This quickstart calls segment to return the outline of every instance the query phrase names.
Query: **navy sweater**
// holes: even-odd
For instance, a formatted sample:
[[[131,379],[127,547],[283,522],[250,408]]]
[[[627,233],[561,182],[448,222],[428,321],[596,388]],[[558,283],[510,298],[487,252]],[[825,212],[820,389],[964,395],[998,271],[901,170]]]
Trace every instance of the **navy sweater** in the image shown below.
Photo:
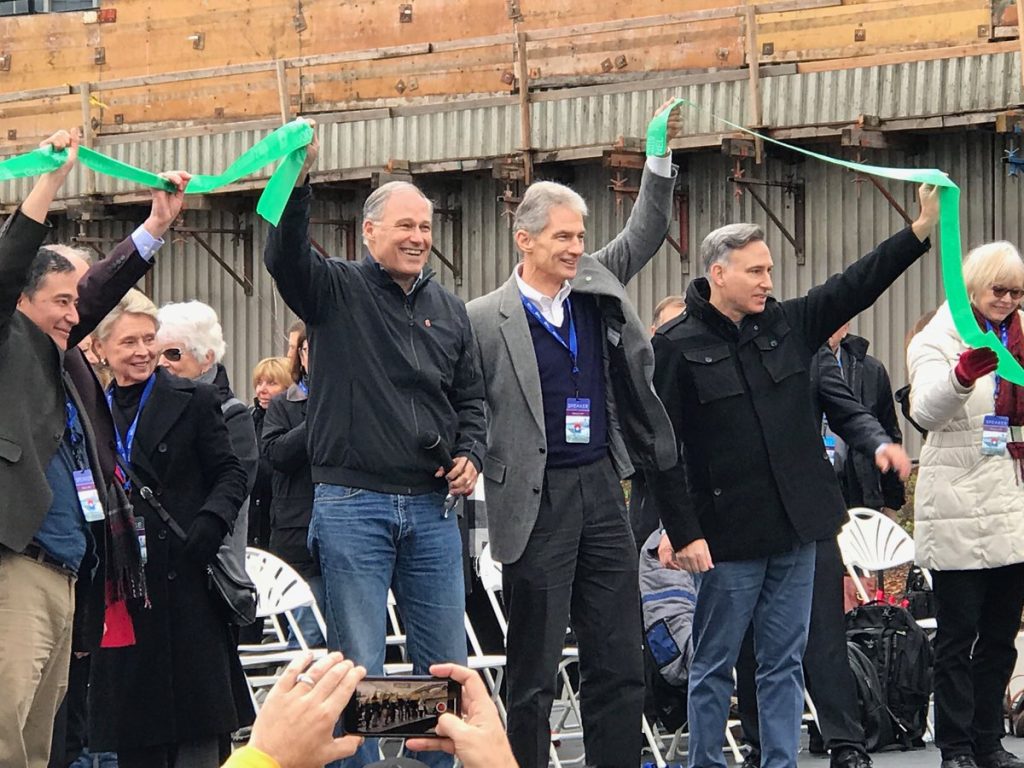
[[[564,468],[584,466],[595,462],[607,455],[608,447],[601,317],[594,297],[584,294],[573,294],[567,302],[566,311],[571,304],[578,342],[578,375],[574,379],[569,351],[552,336],[530,312],[526,312],[530,328],[540,376],[548,451],[547,468]],[[567,443],[565,437],[567,399],[576,397],[590,399],[590,440],[589,444]],[[565,343],[569,338],[569,312],[565,311],[559,332]]]

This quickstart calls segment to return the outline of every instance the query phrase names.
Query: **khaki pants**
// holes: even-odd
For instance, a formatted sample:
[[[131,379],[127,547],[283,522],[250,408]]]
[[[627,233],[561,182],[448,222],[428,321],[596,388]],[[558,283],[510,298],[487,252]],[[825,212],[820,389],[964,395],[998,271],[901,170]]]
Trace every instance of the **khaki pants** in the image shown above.
[[[49,756],[54,717],[67,689],[71,649],[74,608],[74,576],[0,547],[0,765],[4,768],[46,768]]]

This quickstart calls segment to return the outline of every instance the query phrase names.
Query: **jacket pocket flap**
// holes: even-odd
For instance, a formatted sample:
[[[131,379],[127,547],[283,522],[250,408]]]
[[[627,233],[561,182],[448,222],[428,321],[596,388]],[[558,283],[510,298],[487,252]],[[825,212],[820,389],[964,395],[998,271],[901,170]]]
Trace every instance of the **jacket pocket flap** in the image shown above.
[[[503,483],[505,478],[506,470],[506,465],[499,460],[490,456],[485,456],[483,466],[483,473],[486,479],[490,480],[497,483]]]
[[[717,346],[693,350],[687,350],[682,352],[686,360],[692,363],[702,365],[707,365],[719,362],[730,357],[730,350],[728,345],[717,345]]]
[[[22,449],[20,445],[7,439],[0,437],[0,458],[12,463],[18,462],[22,455]]]

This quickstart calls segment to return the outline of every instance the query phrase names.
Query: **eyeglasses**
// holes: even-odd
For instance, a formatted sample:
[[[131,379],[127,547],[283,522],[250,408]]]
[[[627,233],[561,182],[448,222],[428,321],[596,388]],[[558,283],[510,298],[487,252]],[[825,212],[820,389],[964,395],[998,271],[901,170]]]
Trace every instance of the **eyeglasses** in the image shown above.
[[[1013,289],[1002,286],[992,286],[991,290],[996,298],[1003,298],[1008,293],[1013,300],[1016,301],[1021,300],[1024,296],[1024,289]]]
[[[171,362],[177,362],[181,360],[182,352],[180,348],[169,348],[162,351],[161,355]]]

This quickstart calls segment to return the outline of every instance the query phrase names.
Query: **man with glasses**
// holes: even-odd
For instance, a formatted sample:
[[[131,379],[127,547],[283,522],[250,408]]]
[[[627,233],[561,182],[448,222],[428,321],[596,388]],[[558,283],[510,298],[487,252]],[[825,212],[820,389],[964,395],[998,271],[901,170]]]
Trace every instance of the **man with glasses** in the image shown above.
[[[364,205],[362,235],[368,254],[361,262],[324,259],[311,252],[308,231],[312,193],[307,177],[319,149],[315,138],[308,148],[306,163],[279,226],[271,229],[264,260],[285,302],[306,324],[309,342],[310,394],[307,425],[309,457],[316,490],[309,536],[310,551],[320,560],[326,587],[328,645],[379,675],[383,671],[388,588],[393,588],[405,625],[408,651],[417,674],[426,674],[431,662],[466,660],[461,539],[455,514],[450,514],[446,495],[468,495],[474,488],[486,441],[482,374],[464,303],[436,282],[427,264],[432,244],[432,205],[418,188],[406,182],[389,182],[373,192]],[[376,742],[370,739],[346,765],[361,766],[377,759]],[[451,756],[432,754],[421,757],[431,765],[452,765]]]

